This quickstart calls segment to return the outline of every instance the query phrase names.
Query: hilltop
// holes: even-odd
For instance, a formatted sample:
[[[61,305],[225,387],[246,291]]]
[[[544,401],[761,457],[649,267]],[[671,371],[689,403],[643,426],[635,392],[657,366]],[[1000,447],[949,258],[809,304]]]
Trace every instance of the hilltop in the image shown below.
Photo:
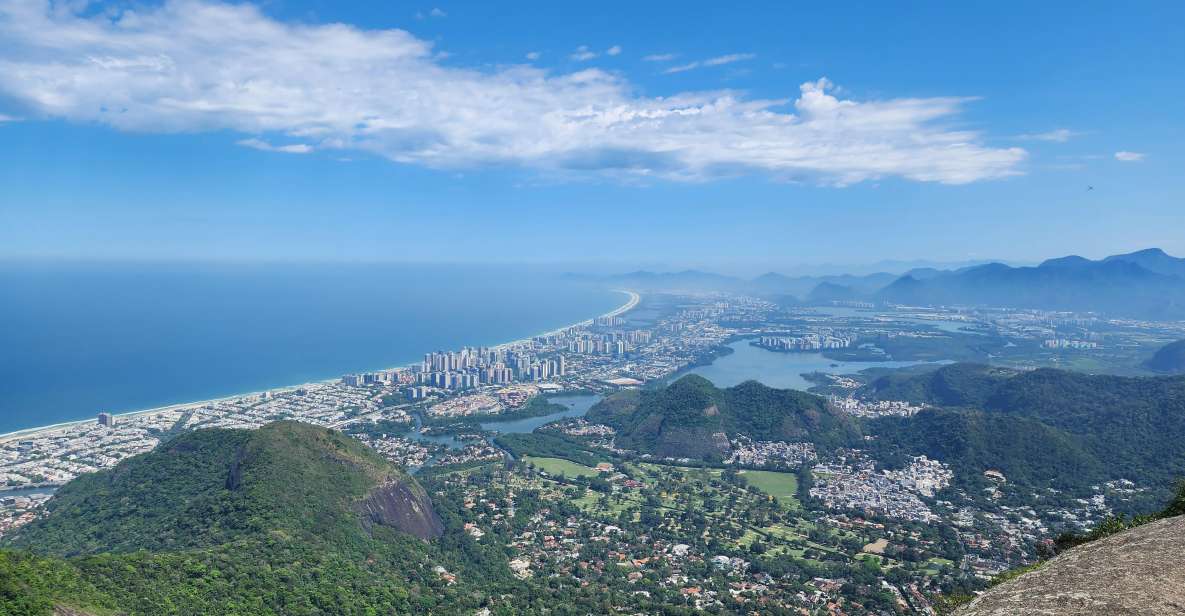
[[[886,459],[898,454],[925,455],[954,465],[957,477],[970,480],[989,468],[1003,471],[1010,481],[1080,491],[1095,482],[1124,478],[1141,484],[1169,489],[1175,479],[1185,474],[1185,377],[1125,377],[1086,374],[1052,369],[1017,371],[976,364],[954,364],[920,374],[889,375],[873,380],[858,393],[871,399],[900,400],[933,406],[908,419],[884,418],[870,422],[866,429],[877,437],[873,447]]]
[[[1168,344],[1161,348],[1149,359],[1142,365],[1147,369],[1163,373],[1172,374],[1185,373],[1185,340],[1180,340]]]
[[[951,304],[1004,306],[1060,310],[1093,311],[1149,318],[1178,318],[1185,313],[1185,259],[1169,256],[1157,248],[1092,260],[1074,255],[1048,260],[1034,267],[1012,267],[998,263],[915,276],[908,273],[875,293],[871,299],[898,304],[921,305]]]
[[[361,443],[332,430],[294,422],[276,422],[255,430],[210,429],[185,433],[149,452],[129,459],[108,470],[79,477],[62,488],[46,506],[46,515],[4,540],[0,568],[7,580],[0,613],[42,613],[66,607],[96,614],[223,613],[362,613],[369,608],[385,613],[412,609],[414,589],[434,584],[430,540],[441,535],[443,525],[426,493],[412,478]]]
[[[666,457],[712,458],[726,455],[730,449],[729,440],[741,434],[756,440],[809,441],[828,448],[854,443],[858,437],[858,430],[848,417],[829,408],[822,397],[793,390],[774,389],[752,380],[727,389],[716,388],[709,380],[697,375],[688,375],[661,389],[624,392],[610,396],[590,410],[587,417],[591,421],[607,424],[618,430],[619,446]]]

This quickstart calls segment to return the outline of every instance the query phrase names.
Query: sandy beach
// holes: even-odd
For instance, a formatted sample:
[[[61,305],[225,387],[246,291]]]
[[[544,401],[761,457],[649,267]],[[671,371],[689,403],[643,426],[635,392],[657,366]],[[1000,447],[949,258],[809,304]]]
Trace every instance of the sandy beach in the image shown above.
[[[194,401],[115,414],[116,419],[159,414],[187,409],[247,397],[260,395],[266,391],[274,393],[290,391],[308,385],[335,382],[338,377],[328,379],[278,387],[256,391],[236,394],[198,401]],[[553,335],[573,327],[585,326],[593,323],[598,318],[618,316],[634,308],[640,302],[641,296],[634,291],[622,289],[612,289],[615,292],[627,294],[628,298],[625,303],[611,311],[598,316],[552,330],[497,345],[491,348],[501,349],[511,347],[528,342],[535,337]],[[67,430],[75,426],[96,421],[92,418],[58,423],[50,425],[20,430],[0,435],[0,443],[35,436],[49,435],[55,432]],[[389,370],[408,367],[406,366],[377,368],[373,371]]]

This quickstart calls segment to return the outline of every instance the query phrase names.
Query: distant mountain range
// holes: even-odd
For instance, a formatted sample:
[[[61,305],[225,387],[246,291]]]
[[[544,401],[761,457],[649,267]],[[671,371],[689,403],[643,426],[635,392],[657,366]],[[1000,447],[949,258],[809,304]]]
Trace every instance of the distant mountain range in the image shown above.
[[[1077,255],[1048,260],[1035,267],[1011,267],[1000,264],[991,264],[947,272],[928,272],[922,277],[906,274],[872,296],[875,301],[900,304],[921,305],[951,304],[1003,306],[1060,310],[1090,311],[1147,318],[1177,318],[1185,316],[1185,259],[1175,258],[1158,249],[1149,249],[1093,261]]]
[[[1143,318],[1164,319],[1185,318],[1185,259],[1170,256],[1157,247],[1093,260],[1074,255],[1049,260],[1035,266],[1015,267],[996,262],[948,270],[925,267],[913,269],[899,275],[884,272],[862,275],[788,276],[773,272],[749,279],[694,270],[667,273],[646,271],[599,277],[573,275],[569,276],[650,290],[681,290],[742,292],[808,304],[858,300],[889,304],[922,305],[977,305],[1058,310],[1088,311]]]

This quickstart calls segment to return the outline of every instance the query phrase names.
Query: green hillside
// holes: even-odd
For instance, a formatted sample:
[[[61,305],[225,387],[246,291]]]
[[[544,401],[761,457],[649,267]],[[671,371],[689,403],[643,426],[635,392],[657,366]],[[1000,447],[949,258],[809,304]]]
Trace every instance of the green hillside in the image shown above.
[[[63,487],[47,506],[47,515],[6,538],[0,561],[0,614],[47,614],[55,607],[68,607],[96,614],[358,614],[427,611],[456,600],[431,567],[446,560],[428,540],[439,535],[443,527],[423,489],[415,481],[362,444],[335,431],[293,422],[277,422],[256,430],[206,430],[186,433],[148,453],[125,461],[110,470],[83,476]]]
[[[588,420],[611,425],[618,430],[618,444],[623,447],[661,456],[699,458],[720,456],[728,452],[728,440],[739,434],[758,440],[810,441],[826,449],[854,443],[858,437],[856,426],[847,417],[829,410],[823,398],[793,390],[774,389],[752,380],[727,389],[716,388],[708,379],[690,374],[661,389],[616,394],[590,409]]]
[[[1016,371],[979,364],[967,363],[958,363],[917,374],[910,370],[896,371],[875,379],[859,392],[864,397],[883,400],[900,400],[915,403],[949,407],[981,407],[1003,381],[1016,375]]]
[[[1161,348],[1142,365],[1147,368],[1154,371],[1169,374],[1180,374],[1185,373],[1185,340],[1180,340],[1168,344]]]
[[[743,435],[756,439],[813,442],[822,454],[847,445],[866,449],[888,466],[904,465],[911,456],[923,455],[950,464],[956,472],[956,486],[978,495],[987,484],[982,474],[990,468],[1004,473],[1009,482],[1076,496],[1090,495],[1093,485],[1124,478],[1151,489],[1124,505],[1135,510],[1162,501],[1185,470],[1185,377],[1138,378],[1092,375],[1050,369],[1019,371],[974,364],[953,364],[926,372],[906,371],[879,376],[858,392],[867,398],[918,402],[932,407],[910,418],[891,417],[858,421],[829,410],[823,398],[792,390],[777,390],[752,381],[722,390],[699,376],[686,376],[664,388],[617,394],[591,409],[588,418],[617,428],[619,446],[664,457],[717,459],[728,453],[728,440]]]
[[[1166,496],[1176,478],[1185,473],[1185,377],[1136,378],[1086,374],[1049,369],[1020,372],[970,364],[954,364],[927,373],[877,378],[860,393],[876,398],[905,400],[937,406],[910,419],[883,419],[869,423],[868,431],[878,437],[875,446],[882,456],[924,454],[956,465],[968,476],[992,467],[1004,471],[1010,480],[1079,491],[1096,482],[1123,478],[1156,488],[1159,497]]]

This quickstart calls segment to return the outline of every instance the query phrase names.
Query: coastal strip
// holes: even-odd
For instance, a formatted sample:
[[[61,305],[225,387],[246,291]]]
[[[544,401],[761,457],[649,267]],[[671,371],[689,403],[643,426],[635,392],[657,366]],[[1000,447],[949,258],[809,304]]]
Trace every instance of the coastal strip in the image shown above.
[[[335,381],[338,376],[324,380],[271,388],[265,390],[235,394],[211,399],[181,403],[116,414],[117,419],[158,414],[260,395],[266,391],[275,393],[294,390],[306,385],[316,383],[326,383]],[[627,301],[613,310],[598,316],[552,330],[497,345],[491,348],[499,349],[512,347],[530,342],[533,338],[554,335],[574,327],[590,325],[598,318],[605,318],[619,316],[636,307],[641,300],[640,294],[632,290],[620,289],[611,289],[615,292],[628,295]],[[19,439],[50,434],[95,421],[93,417],[79,420],[64,422],[0,434],[0,444]],[[397,367],[380,369],[389,370]]]

